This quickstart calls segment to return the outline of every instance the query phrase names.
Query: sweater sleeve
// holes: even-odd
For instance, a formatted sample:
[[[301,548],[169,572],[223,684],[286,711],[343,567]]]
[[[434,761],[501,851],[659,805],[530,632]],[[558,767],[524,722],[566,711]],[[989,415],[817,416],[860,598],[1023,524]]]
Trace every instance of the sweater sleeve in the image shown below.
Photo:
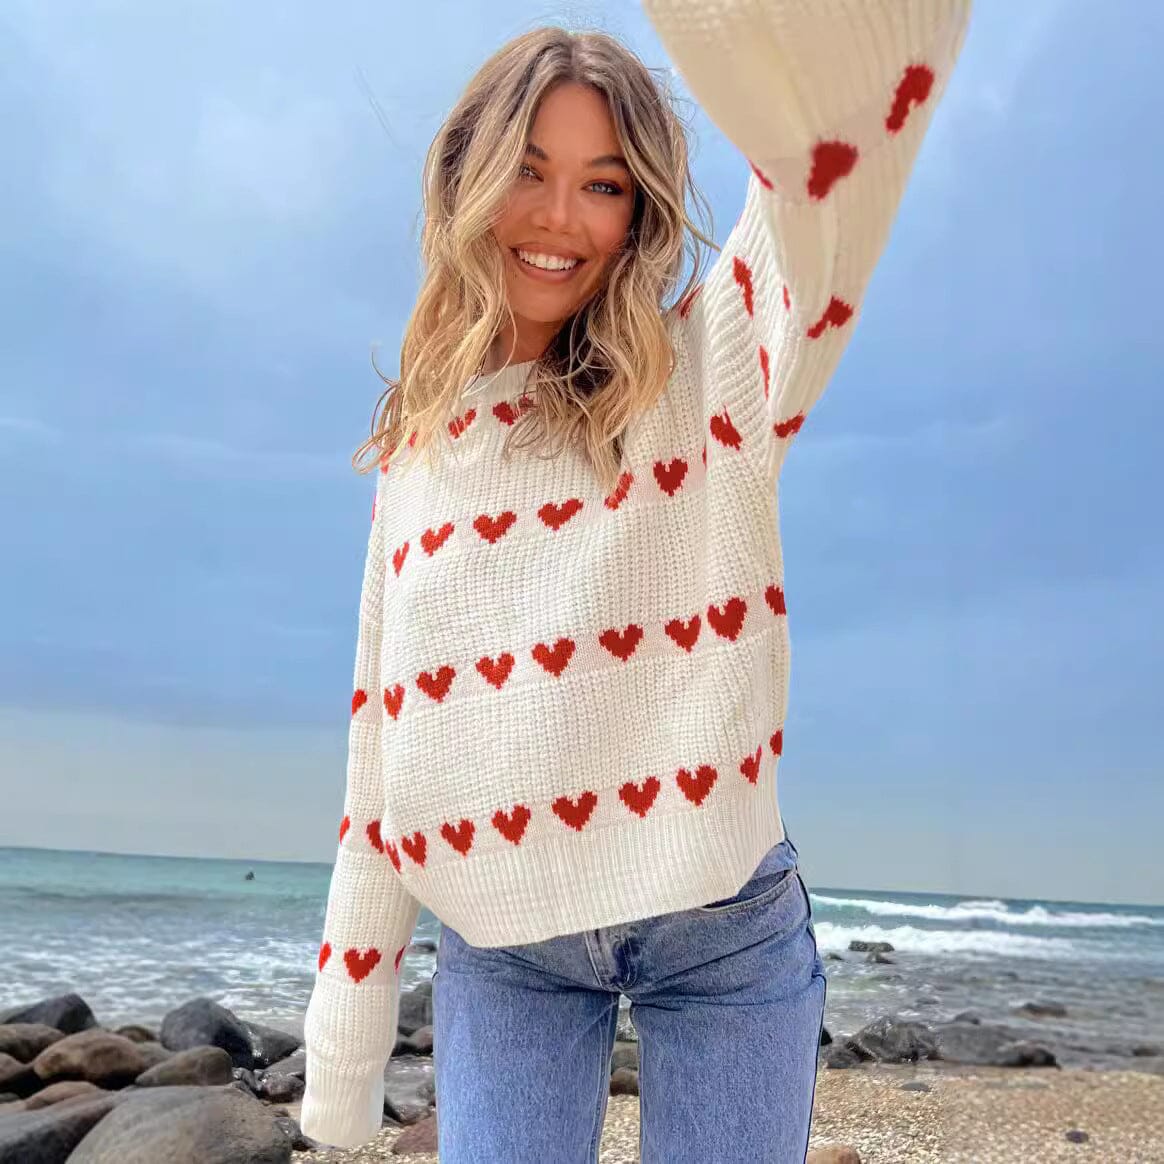
[[[673,321],[693,371],[711,394],[705,407],[708,436],[752,462],[770,481],[778,474],[790,442],[825,388],[853,332],[867,283],[886,243],[919,148],[964,42],[971,0],[645,0],[645,8],[663,44],[692,93],[710,118],[743,154],[749,165],[743,210],[702,285],[673,309]]]
[[[349,732],[344,815],[340,824],[338,850],[330,882],[317,973],[305,1016],[306,1084],[299,1121],[305,1134],[324,1144],[354,1148],[372,1139],[381,1129],[385,1095],[384,1070],[395,1044],[399,1003],[399,968],[419,913],[419,903],[406,892],[398,875],[398,854],[380,838],[382,796],[380,739],[383,704],[379,674],[385,556],[383,530],[374,505],[360,604],[354,682]]]

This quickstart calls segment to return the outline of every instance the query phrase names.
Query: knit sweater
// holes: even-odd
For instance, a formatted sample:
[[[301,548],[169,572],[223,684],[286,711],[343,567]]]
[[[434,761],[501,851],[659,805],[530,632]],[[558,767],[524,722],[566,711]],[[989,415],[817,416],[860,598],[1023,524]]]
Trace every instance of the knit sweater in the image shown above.
[[[386,458],[378,477],[360,606],[344,806],[316,976],[305,1020],[306,1086],[300,1121],[305,1134],[330,1145],[358,1146],[382,1126],[385,1065],[396,1039],[400,966],[422,904],[476,946],[512,945],[627,922],[732,896],[784,833],[775,789],[788,695],[789,643],[777,501],[778,476],[786,454],[852,335],[868,280],[885,245],[911,168],[965,37],[970,0],[646,0],[647,15],[695,98],[747,161],[744,207],[701,287],[664,314],[678,361],[661,398],[628,427],[618,486],[604,493],[581,451],[500,459],[501,442],[523,407],[530,364],[512,365],[469,390],[448,429],[456,455],[435,469]]]

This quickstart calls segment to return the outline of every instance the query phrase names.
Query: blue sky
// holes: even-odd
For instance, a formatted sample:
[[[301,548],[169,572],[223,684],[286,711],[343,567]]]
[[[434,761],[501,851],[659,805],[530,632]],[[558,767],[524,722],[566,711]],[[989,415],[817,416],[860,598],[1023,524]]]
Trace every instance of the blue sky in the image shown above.
[[[341,804],[357,599],[373,482],[349,468],[379,392],[369,353],[391,372],[418,281],[419,173],[426,146],[474,68],[505,39],[541,23],[604,27],[656,66],[666,58],[636,4],[430,3],[419,7],[364,3],[9,0],[0,16],[0,113],[6,157],[0,191],[0,493],[5,514],[0,599],[0,844],[331,861]],[[789,456],[780,489],[794,668],[779,798],[809,882],[823,886],[1162,903],[1164,571],[1159,504],[1164,495],[1159,196],[1164,15],[1155,4],[978,0],[963,56],[931,130],[849,351]],[[722,243],[741,205],[747,164],[700,114],[693,162]]]

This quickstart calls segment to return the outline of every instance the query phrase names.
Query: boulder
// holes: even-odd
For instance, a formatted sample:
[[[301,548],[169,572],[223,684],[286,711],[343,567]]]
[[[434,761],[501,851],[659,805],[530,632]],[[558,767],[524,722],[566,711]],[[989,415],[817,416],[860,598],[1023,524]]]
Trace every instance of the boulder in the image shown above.
[[[639,1095],[639,1083],[638,1072],[628,1067],[621,1067],[612,1072],[609,1085],[609,1095]]]
[[[0,1026],[0,1055],[9,1055],[23,1063],[31,1062],[45,1048],[64,1037],[64,1033],[55,1028],[42,1023],[13,1023]]]
[[[639,1048],[637,1043],[621,1042],[615,1042],[611,1058],[611,1066],[612,1072],[621,1068],[629,1068],[637,1072],[639,1068]]]
[[[23,1109],[27,1111],[37,1110],[79,1096],[90,1096],[110,1093],[85,1080],[65,1080],[50,1085],[23,1100]]]
[[[1066,1017],[1068,1013],[1066,1006],[1061,1003],[1053,1001],[1027,1001],[1013,1008],[1013,1013],[1034,1017]]]
[[[160,1036],[162,1046],[173,1051],[183,1051],[198,1046],[217,1046],[228,1052],[235,1066],[251,1069],[255,1064],[251,1031],[233,1013],[210,999],[202,997],[193,999],[168,1013],[163,1020]]]
[[[173,1086],[177,1085],[212,1086],[231,1083],[233,1067],[230,1055],[218,1046],[201,1046],[168,1055],[166,1059],[148,1068],[137,1077],[136,1082],[139,1087]]]
[[[854,952],[875,952],[886,953],[893,952],[894,948],[890,943],[882,941],[868,941],[855,939],[850,941],[848,949]]]
[[[137,1044],[124,1037],[98,1027],[69,1035],[50,1045],[33,1060],[31,1066],[42,1081],[49,1082],[65,1079],[84,1079],[102,1088],[117,1089],[132,1083],[146,1068],[146,1061]]]
[[[277,1028],[254,1022],[243,1023],[250,1032],[252,1041],[253,1068],[264,1068],[290,1055],[300,1047],[302,1041],[291,1034]]]
[[[305,1090],[305,1081],[297,1075],[281,1075],[267,1071],[259,1078],[257,1095],[271,1103],[292,1103],[302,1098]]]
[[[5,1053],[0,1053],[0,1092],[22,1098],[32,1094],[43,1086],[43,1082],[30,1065]]]
[[[145,1041],[136,1043],[145,1063],[147,1070],[182,1052],[172,1052],[163,1047],[158,1041]]]
[[[73,1159],[71,1153],[98,1123],[126,1098],[125,1094],[105,1092],[91,1097],[81,1096],[59,1102],[38,1110],[19,1112],[0,1119],[0,1164],[62,1164]]]
[[[66,1034],[76,1033],[96,1027],[97,1022],[87,1003],[77,994],[69,993],[40,1001],[29,1006],[14,1008],[0,1014],[0,1025],[23,1024],[43,1024]]]
[[[937,1057],[938,1045],[932,1031],[924,1023],[902,1020],[889,1016],[882,1016],[844,1041],[863,1058],[886,1062],[909,1062]]]
[[[1019,1033],[1000,1025],[981,1023],[951,1022],[937,1025],[934,1030],[940,1058],[949,1062],[976,1065],[1011,1066],[1057,1066],[1054,1056],[1048,1049],[1023,1042]]]
[[[431,1059],[407,1055],[389,1059],[384,1069],[385,1093],[385,1111],[396,1123],[410,1125],[424,1118],[431,1110],[435,1094],[434,1071]]]
[[[438,1129],[436,1114],[432,1114],[404,1129],[396,1139],[391,1149],[392,1154],[437,1153]]]
[[[68,1164],[263,1164],[289,1164],[293,1144],[284,1126],[267,1107],[228,1085],[223,1087],[172,1087],[143,1089],[130,1094],[84,1137],[68,1159]]]
[[[263,1070],[260,1075],[272,1074],[289,1075],[294,1075],[302,1079],[305,1078],[306,1052],[303,1048]]]
[[[401,991],[398,1020],[398,1031],[406,1035],[413,1035],[420,1027],[433,1025],[433,1015],[431,989],[431,983],[418,985],[414,990]],[[428,989],[423,988],[427,985]]]
[[[158,1033],[144,1026],[137,1024],[127,1024],[114,1028],[114,1032],[139,1043],[158,1041]]]
[[[432,1025],[426,1025],[418,1028],[410,1035],[399,1035],[394,1053],[405,1054],[432,1055],[434,1043],[434,1033]]]

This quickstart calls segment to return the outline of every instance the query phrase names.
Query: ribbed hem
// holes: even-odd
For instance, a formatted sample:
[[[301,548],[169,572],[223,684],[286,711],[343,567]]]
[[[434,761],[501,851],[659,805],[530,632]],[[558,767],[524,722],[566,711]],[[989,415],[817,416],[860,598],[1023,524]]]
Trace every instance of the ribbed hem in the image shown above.
[[[346,1148],[358,1147],[373,1139],[382,1128],[385,1093],[383,1071],[374,1071],[366,1075],[354,1075],[340,1071],[309,1054],[306,1061],[306,1085],[299,1122],[304,1134],[323,1144]]]

